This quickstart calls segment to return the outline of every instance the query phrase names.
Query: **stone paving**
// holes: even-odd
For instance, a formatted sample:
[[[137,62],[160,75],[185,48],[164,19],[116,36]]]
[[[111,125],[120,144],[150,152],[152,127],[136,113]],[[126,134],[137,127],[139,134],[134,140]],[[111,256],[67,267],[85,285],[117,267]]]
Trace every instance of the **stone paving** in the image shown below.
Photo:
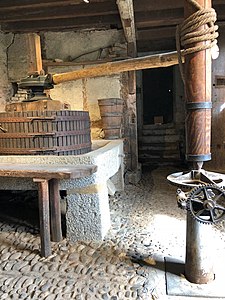
[[[40,258],[39,252],[40,243],[38,226],[30,223],[29,219],[35,219],[35,215],[25,219],[18,219],[14,216],[12,217],[0,215],[0,299],[30,299],[63,300],[75,299],[80,300],[96,299],[111,300],[140,300],[173,299],[166,295],[164,257],[171,257],[184,260],[185,248],[185,212],[179,209],[176,204],[175,195],[176,188],[169,185],[166,181],[166,176],[178,169],[164,168],[145,171],[142,180],[136,185],[126,185],[125,191],[110,198],[110,206],[112,226],[103,242],[90,242],[80,241],[72,245],[65,239],[59,243],[52,243],[53,255],[47,258]],[[225,246],[225,231],[223,225],[215,229],[224,251]]]

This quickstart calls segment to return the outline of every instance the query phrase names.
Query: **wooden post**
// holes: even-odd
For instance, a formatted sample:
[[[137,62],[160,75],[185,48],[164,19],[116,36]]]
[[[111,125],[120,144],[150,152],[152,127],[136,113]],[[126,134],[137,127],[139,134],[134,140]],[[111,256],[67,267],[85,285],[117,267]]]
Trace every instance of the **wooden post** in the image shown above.
[[[61,218],[60,200],[59,181],[58,179],[53,179],[49,180],[49,192],[50,208],[50,212],[51,236],[51,240],[54,242],[58,242],[62,240]]]
[[[35,74],[39,74],[41,73],[43,69],[42,65],[41,48],[40,37],[38,34],[34,33],[30,33],[28,34],[27,35],[27,39],[28,57],[29,60],[28,65],[28,74],[30,75]]]
[[[186,157],[188,161],[199,162],[207,161],[211,159],[210,147],[211,125],[211,49],[201,51],[185,56],[185,93],[187,110],[186,123]],[[188,4],[188,1],[185,1],[185,16],[186,18],[196,11],[192,5]],[[207,8],[211,7],[211,0],[196,0],[203,8]],[[200,45],[206,42],[202,42],[201,43],[197,43],[194,45]]]
[[[48,180],[44,179],[34,178],[33,181],[38,183],[38,189],[39,209],[40,230],[41,244],[41,256],[43,257],[47,257],[51,255],[51,251],[50,232],[50,226],[49,205],[49,193]]]
[[[187,160],[192,161],[198,166],[202,166],[203,161],[211,160],[210,147],[211,121],[211,111],[210,107],[211,101],[211,52],[209,48],[192,54],[188,54],[185,59],[185,93],[187,109],[186,124],[186,156]],[[209,236],[211,229],[209,226],[200,223],[190,216],[188,212],[187,213],[186,255],[185,268],[185,277],[191,282],[198,284],[204,284],[214,280],[213,263],[213,254],[209,249],[209,243],[213,243]],[[185,3],[185,18],[186,18],[196,11],[186,0]],[[211,8],[211,0],[196,0],[196,2],[204,8]]]
[[[128,96],[127,101],[129,117],[129,128],[130,142],[131,164],[131,170],[135,172],[138,172],[139,163],[138,162],[138,149],[137,122],[137,117],[136,96],[136,71],[129,71],[128,74]],[[136,43],[128,43],[128,54],[129,56],[136,57],[137,52],[136,49]]]

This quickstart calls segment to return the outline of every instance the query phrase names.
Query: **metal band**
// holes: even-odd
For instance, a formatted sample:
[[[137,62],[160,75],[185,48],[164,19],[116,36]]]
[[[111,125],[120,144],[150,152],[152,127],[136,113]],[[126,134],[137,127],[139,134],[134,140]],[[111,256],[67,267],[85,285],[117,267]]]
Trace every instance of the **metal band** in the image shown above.
[[[188,110],[197,109],[211,109],[212,107],[212,102],[188,102],[187,104],[186,102],[186,107]]]
[[[203,161],[207,161],[211,160],[211,153],[207,154],[197,155],[192,155],[186,154],[186,160],[189,161],[195,161],[195,162],[199,161],[199,162]]]

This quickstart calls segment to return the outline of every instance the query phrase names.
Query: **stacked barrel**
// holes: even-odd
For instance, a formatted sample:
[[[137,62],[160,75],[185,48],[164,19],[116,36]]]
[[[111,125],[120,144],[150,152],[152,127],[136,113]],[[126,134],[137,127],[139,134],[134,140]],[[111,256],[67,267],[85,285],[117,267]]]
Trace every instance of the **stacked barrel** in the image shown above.
[[[108,98],[106,99],[98,99],[98,103],[100,111],[101,118],[102,120],[102,124],[105,136],[105,139],[115,139],[123,137],[121,132],[122,126],[123,104],[123,100],[118,98]]]

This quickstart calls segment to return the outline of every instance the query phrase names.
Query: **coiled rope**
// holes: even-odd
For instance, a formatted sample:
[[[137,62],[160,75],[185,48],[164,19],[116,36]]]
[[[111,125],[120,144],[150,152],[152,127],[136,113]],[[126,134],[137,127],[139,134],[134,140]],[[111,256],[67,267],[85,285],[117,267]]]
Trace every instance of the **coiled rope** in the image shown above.
[[[189,54],[212,48],[217,45],[217,38],[219,34],[216,31],[218,30],[218,26],[214,24],[217,18],[215,10],[212,8],[203,8],[194,0],[185,0],[189,3],[194,7],[197,11],[184,20],[182,24],[177,26],[176,35],[176,44],[178,55],[178,60],[182,78],[185,83],[182,62],[182,56],[184,57]],[[202,42],[201,44],[193,45],[193,44]],[[181,50],[182,46],[184,48]]]

